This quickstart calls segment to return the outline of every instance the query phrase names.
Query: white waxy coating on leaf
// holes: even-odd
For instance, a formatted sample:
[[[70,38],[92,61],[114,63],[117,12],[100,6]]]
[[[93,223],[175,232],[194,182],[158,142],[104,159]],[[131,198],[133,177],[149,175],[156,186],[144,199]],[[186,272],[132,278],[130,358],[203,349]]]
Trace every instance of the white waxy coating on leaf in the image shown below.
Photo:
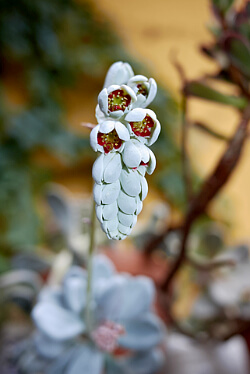
[[[141,177],[140,179],[141,183],[141,198],[142,202],[146,197],[148,192],[148,185],[146,180],[145,177]]]
[[[101,154],[95,161],[93,165],[92,172],[93,179],[94,179],[97,184],[101,184],[101,183],[103,179],[103,166],[104,154]]]
[[[155,129],[153,130],[152,137],[148,140],[147,144],[150,146],[157,140],[160,133],[161,127],[160,123],[157,119],[155,122],[156,123],[155,125]]]
[[[126,194],[127,194],[131,196],[136,196],[140,193],[141,189],[141,185],[140,178],[136,170],[130,170],[128,171],[123,169],[121,173],[120,179],[122,187]]]
[[[127,214],[133,214],[135,211],[137,206],[135,198],[129,196],[122,191],[121,190],[118,199],[118,205],[122,212],[126,213]]]
[[[110,184],[104,185],[103,189],[102,194],[101,200],[103,204],[110,204],[114,202],[117,198],[119,194],[120,190],[120,183],[118,179],[116,182]]]
[[[125,235],[129,235],[131,233],[132,229],[132,228],[125,226],[120,223],[119,222],[118,228],[119,232],[120,232]]]
[[[98,220],[99,220],[101,223],[103,219],[102,216],[103,206],[101,205],[96,205],[95,208],[96,215]]]
[[[136,214],[138,215],[141,211],[143,207],[143,204],[139,197],[137,199],[137,203]]]
[[[107,220],[111,220],[116,218],[118,213],[118,208],[116,200],[114,203],[107,205],[103,205],[103,210],[102,214],[104,219]]]
[[[103,178],[106,183],[113,183],[118,179],[119,179],[122,169],[122,166],[121,157],[120,153],[114,153],[112,158],[111,158],[109,162],[105,168],[104,173],[104,178]]]
[[[97,205],[100,205],[101,204],[102,194],[102,190],[103,186],[99,184],[97,184],[95,183],[93,190],[94,201],[95,201]]]
[[[111,232],[116,230],[118,226],[118,222],[117,217],[116,219],[107,221],[105,219],[102,223],[102,228],[103,228],[105,232],[110,231],[111,231]]]
[[[127,167],[131,168],[138,167],[141,161],[141,155],[139,150],[132,141],[130,141],[126,143],[123,151],[123,161],[126,165]]]
[[[133,225],[135,215],[133,214],[126,214],[122,212],[119,209],[118,215],[118,219],[121,224],[125,226],[130,227]]]

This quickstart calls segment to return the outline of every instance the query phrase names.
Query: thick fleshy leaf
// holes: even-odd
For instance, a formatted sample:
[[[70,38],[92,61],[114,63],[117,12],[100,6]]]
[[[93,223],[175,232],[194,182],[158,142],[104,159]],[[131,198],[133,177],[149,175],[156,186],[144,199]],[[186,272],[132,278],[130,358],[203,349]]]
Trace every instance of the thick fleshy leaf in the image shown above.
[[[137,198],[136,205],[137,203],[136,212],[137,216],[141,211],[143,207],[143,204],[141,200],[139,199],[141,198]]]
[[[130,357],[124,362],[124,368],[126,371],[126,373],[147,374],[154,374],[159,372],[159,371],[162,367],[165,361],[163,352],[159,349],[154,349],[149,351],[143,352],[141,352]],[[173,374],[177,374],[175,373],[170,373]]]
[[[107,320],[115,321],[119,318],[123,301],[123,288],[126,281],[126,277],[119,275],[115,275],[107,281],[103,283],[104,284],[99,283],[99,288],[96,294],[97,314],[98,314],[97,318],[101,321],[106,319]]]
[[[120,318],[129,320],[134,319],[138,319],[146,313],[151,309],[155,294],[155,289],[152,281],[148,277],[142,276],[138,276],[136,277],[129,277],[124,285],[123,290],[123,298],[121,311]]]
[[[130,227],[133,225],[134,219],[134,215],[132,214],[126,214],[120,211],[118,213],[118,219],[121,224],[125,226]]]
[[[91,347],[87,345],[81,345],[77,350],[74,355],[70,363],[67,367],[66,373],[64,374],[79,374],[83,373],[90,374],[102,374],[103,372],[104,358],[103,353],[93,347]]]
[[[103,204],[111,204],[116,201],[120,192],[120,183],[118,179],[116,182],[110,184],[104,185],[102,192],[102,195],[101,200]]]
[[[140,179],[141,185],[141,192],[140,196],[142,201],[146,198],[148,191],[148,185],[146,180],[144,176],[143,178],[142,175]]]
[[[132,76],[133,78],[134,73],[131,67],[128,63],[125,63],[120,61],[113,64],[112,64],[108,71],[106,75],[104,86],[104,87],[108,88],[110,85],[119,84],[117,85],[127,84],[127,83]]]
[[[131,168],[138,167],[141,161],[141,154],[139,150],[132,141],[130,141],[125,144],[122,156],[123,157],[123,161],[127,167]]]
[[[102,214],[104,219],[107,220],[114,220],[117,216],[118,212],[118,208],[116,200],[114,203],[106,205],[103,205],[103,210]]]
[[[113,220],[108,221],[104,220],[102,223],[102,227],[105,232],[110,231],[110,232],[115,231],[118,227],[118,219],[116,218]]]
[[[82,320],[74,313],[55,304],[45,302],[41,303],[38,303],[34,308],[32,312],[32,316],[35,323],[37,327],[43,334],[47,335],[51,339],[63,341],[64,340],[69,340],[75,337],[80,334],[85,330],[85,326]]]
[[[111,158],[109,162],[105,168],[104,173],[104,181],[107,183],[113,183],[118,179],[119,179],[121,173],[122,167],[121,155],[118,153],[114,153],[112,158]]]
[[[122,347],[134,350],[148,350],[152,348],[161,342],[163,338],[164,327],[160,320],[155,315],[151,314],[145,314],[139,319],[128,320],[124,320],[120,323],[125,327],[125,334],[119,338],[119,343]]]
[[[100,205],[102,201],[102,190],[103,186],[99,184],[97,184],[95,183],[93,190],[94,202],[95,200],[96,204]]]
[[[140,178],[136,170],[127,170],[123,169],[120,177],[121,185],[126,194],[130,195],[131,196],[136,196],[140,193],[141,189],[141,185]]]
[[[114,275],[115,273],[115,268],[113,264],[106,256],[100,254],[95,256],[94,257],[93,261],[92,274],[93,278],[93,282],[96,282],[100,280],[107,279]]]
[[[105,206],[101,205],[96,205],[95,208],[96,215],[98,220],[101,222],[103,221],[103,215],[102,217],[103,207]]]
[[[126,214],[134,214],[134,213],[136,210],[137,205],[136,200],[134,197],[129,196],[122,191],[121,190],[118,199],[118,205],[121,211]]]
[[[73,346],[73,347],[68,349],[61,355],[55,360],[53,360],[51,365],[46,369],[46,374],[60,374],[65,373],[65,369],[70,361],[72,360],[78,348],[78,346]]]
[[[40,302],[45,302],[54,303],[58,305],[62,305],[62,300],[63,300],[62,296],[62,292],[61,288],[54,286],[45,286],[41,291],[39,294],[38,298]]]
[[[80,313],[83,309],[85,305],[86,300],[86,296],[87,280],[86,271],[77,266],[73,266],[68,272],[65,277],[63,282],[63,286],[64,298],[66,304],[73,312]]]
[[[123,234],[127,236],[130,235],[130,234],[132,230],[132,228],[125,226],[120,223],[119,223],[118,227],[118,231]]]
[[[46,358],[53,359],[61,355],[68,347],[70,343],[68,344],[67,342],[63,341],[59,341],[53,340],[41,333],[37,333],[34,338],[34,343],[39,355]]]
[[[101,184],[101,183],[103,179],[103,170],[104,154],[101,154],[95,161],[93,165],[92,172],[92,176],[95,181],[97,184]]]

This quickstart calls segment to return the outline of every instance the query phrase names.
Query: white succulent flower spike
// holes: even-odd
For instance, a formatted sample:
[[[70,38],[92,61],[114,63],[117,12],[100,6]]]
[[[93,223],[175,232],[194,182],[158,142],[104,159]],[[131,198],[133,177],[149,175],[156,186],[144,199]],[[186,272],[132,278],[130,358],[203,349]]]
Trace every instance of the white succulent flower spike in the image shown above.
[[[112,117],[118,119],[120,118],[131,110],[133,104],[136,102],[137,98],[135,92],[128,86],[124,85],[118,86],[120,85],[112,85],[107,88],[104,88],[100,93],[98,97],[98,103],[101,111],[108,117]]]
[[[125,62],[118,61],[111,65],[111,66],[108,71],[105,79],[104,88],[108,88],[110,86],[115,84],[118,85],[127,84],[130,78],[134,77],[134,73],[131,67],[128,63],[123,63]]]
[[[107,153],[119,151],[120,153],[123,149],[124,145],[124,141],[128,141],[130,138],[129,132],[125,126],[121,122],[112,120],[106,120],[101,123],[93,128],[90,135],[90,143],[95,152],[96,151]]]
[[[92,173],[95,183],[93,192],[96,205],[96,215],[109,239],[121,240],[127,237],[136,223],[138,214],[142,211],[143,202],[148,192],[148,185],[145,177],[145,173],[152,174],[156,166],[156,160],[154,154],[148,147],[156,141],[160,132],[160,124],[154,112],[148,109],[144,109],[146,104],[151,102],[156,93],[156,84],[154,80],[149,80],[142,75],[134,77],[132,69],[127,63],[118,62],[112,65],[106,77],[104,88],[98,96],[98,104],[96,110],[96,117],[99,124],[91,130],[90,141],[93,150],[102,154],[94,162]],[[138,99],[140,108],[133,108]],[[128,80],[131,86],[123,84]]]
[[[135,137],[137,139],[145,144],[149,146],[153,144],[157,139],[160,133],[161,126],[155,114],[152,110],[148,109],[136,108],[127,114],[125,118],[129,126],[131,136]]]
[[[148,79],[148,78],[142,75],[137,75],[132,77],[131,77],[127,83],[127,85],[131,87],[135,92],[137,96],[137,100],[133,107],[139,107],[144,108],[148,106],[154,99],[156,95],[157,91],[157,86],[156,81],[152,78]]]

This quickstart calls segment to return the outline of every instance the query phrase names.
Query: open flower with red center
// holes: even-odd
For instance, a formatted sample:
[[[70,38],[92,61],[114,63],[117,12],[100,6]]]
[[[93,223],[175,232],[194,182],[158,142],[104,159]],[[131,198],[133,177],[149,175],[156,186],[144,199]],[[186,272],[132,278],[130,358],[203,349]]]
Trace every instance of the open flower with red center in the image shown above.
[[[133,104],[136,102],[137,98],[135,92],[129,87],[125,85],[112,85],[107,88],[104,88],[100,93],[98,97],[98,102],[100,109],[104,114],[104,115],[116,118],[120,118],[131,110]]]
[[[159,135],[161,127],[159,122],[156,117],[155,113],[152,110],[148,109],[136,108],[126,115],[125,119],[128,123],[131,135],[138,139],[140,141],[150,146],[156,141]]]
[[[156,95],[157,91],[157,85],[154,79],[152,78],[148,79],[148,78],[142,75],[137,75],[130,78],[127,84],[130,87],[134,90],[137,96],[137,100],[133,107],[137,107],[146,108],[154,99]]]
[[[110,152],[115,151],[121,152],[123,150],[124,142],[129,140],[130,138],[129,132],[125,126],[121,122],[117,121],[107,120],[94,127],[90,135],[90,143],[94,151],[104,152],[106,155]]]

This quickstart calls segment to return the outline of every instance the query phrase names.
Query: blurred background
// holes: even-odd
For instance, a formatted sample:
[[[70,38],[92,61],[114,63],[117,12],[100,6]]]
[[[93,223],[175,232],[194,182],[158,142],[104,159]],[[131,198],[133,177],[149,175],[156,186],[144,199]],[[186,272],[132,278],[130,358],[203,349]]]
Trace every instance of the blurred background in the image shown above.
[[[150,108],[155,111],[162,126],[160,138],[152,147],[157,159],[157,168],[154,174],[148,178],[149,193],[132,236],[119,244],[108,241],[98,226],[98,242],[105,247],[119,246],[126,251],[134,247],[142,248],[152,236],[162,231],[170,223],[178,226],[186,206],[181,154],[180,76],[173,63],[174,58],[181,64],[188,80],[215,73],[219,65],[201,53],[201,46],[210,44],[215,39],[211,32],[217,25],[211,11],[211,0],[156,0],[152,1],[130,0],[122,3],[106,0],[0,0],[0,230],[0,274],[13,269],[29,268],[38,272],[44,281],[52,267],[51,283],[61,278],[59,254],[63,252],[62,260],[64,264],[71,261],[63,251],[66,247],[76,254],[86,251],[88,244],[88,219],[90,215],[93,182],[91,173],[92,165],[96,157],[89,144],[89,130],[81,125],[83,121],[96,124],[95,107],[108,69],[114,61],[126,61],[130,63],[135,73],[153,77],[158,85],[158,93]],[[249,249],[239,244],[249,241],[250,201],[250,175],[249,170],[250,146],[247,142],[238,167],[230,180],[209,207],[208,213],[198,221],[191,236],[191,252],[202,254],[209,260],[225,249],[237,248],[240,259],[244,263],[244,255],[249,256]],[[189,126],[188,149],[192,171],[192,182],[196,192],[204,180],[210,174],[227,145],[225,141],[210,135],[194,126]],[[187,110],[189,120],[207,124],[212,131],[217,131],[228,140],[235,130],[240,118],[239,112],[234,108],[190,97]],[[178,280],[179,294],[174,303],[173,310],[178,319],[185,319],[192,310],[193,302],[207,286],[209,276],[185,268]],[[169,235],[158,258],[158,266],[164,257],[164,269],[149,269],[149,274],[159,286],[169,261],[178,253],[179,237],[174,233]],[[126,268],[126,259],[113,254],[118,270],[128,270],[135,274],[142,269],[135,261],[133,270]],[[28,310],[32,306],[40,286],[30,295],[22,295],[22,300],[28,300]],[[237,94],[235,88],[220,82],[218,86],[224,93]],[[235,4],[239,7],[248,2],[244,0],[236,0]]]

